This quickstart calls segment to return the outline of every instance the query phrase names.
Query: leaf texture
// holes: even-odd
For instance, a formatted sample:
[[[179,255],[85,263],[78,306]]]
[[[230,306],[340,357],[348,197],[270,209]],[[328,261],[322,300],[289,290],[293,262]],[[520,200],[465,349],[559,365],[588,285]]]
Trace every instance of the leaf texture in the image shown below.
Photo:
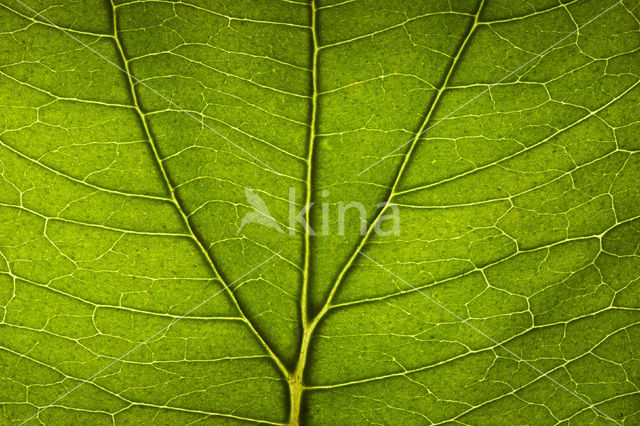
[[[640,1],[636,0],[428,0],[238,0],[130,0],[0,0],[0,424],[259,424],[639,424],[640,417]],[[345,232],[338,232],[338,205],[356,201],[366,208],[364,234],[355,209],[347,210]],[[400,233],[376,233],[374,227],[392,208],[399,210]],[[302,214],[316,234],[290,223],[291,207],[298,211],[311,202],[315,206]]]

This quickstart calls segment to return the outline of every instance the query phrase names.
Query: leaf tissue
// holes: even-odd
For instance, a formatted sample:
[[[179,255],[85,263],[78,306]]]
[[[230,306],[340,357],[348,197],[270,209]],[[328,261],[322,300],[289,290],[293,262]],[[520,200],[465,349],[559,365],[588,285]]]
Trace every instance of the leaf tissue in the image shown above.
[[[536,424],[640,424],[640,0],[81,0],[0,0],[0,424],[176,425],[199,424]]]

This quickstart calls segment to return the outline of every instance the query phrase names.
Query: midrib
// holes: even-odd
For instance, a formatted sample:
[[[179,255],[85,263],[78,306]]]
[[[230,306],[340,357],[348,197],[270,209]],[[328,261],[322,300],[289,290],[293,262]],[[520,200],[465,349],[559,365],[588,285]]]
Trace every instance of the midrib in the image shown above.
[[[449,68],[443,82],[411,144],[398,171],[385,205],[379,212],[358,244],[356,249],[342,269],[320,311],[309,322],[306,316],[308,287],[309,283],[308,270],[310,259],[310,245],[308,229],[305,229],[305,274],[304,272],[301,306],[304,310],[303,323],[303,333],[299,357],[293,377],[289,377],[290,401],[291,408],[289,425],[299,425],[300,419],[302,396],[305,387],[303,382],[307,358],[314,332],[316,328],[327,313],[338,288],[342,280],[372,233],[375,225],[385,212],[389,203],[393,197],[414,149],[437,107],[442,94],[446,90],[448,82],[453,73],[465,47],[477,25],[484,1],[482,0],[475,15],[474,19]],[[311,164],[317,112],[317,56],[318,52],[317,37],[317,29],[315,0],[312,3],[312,25],[311,29],[314,43],[313,62],[313,69],[312,117],[309,146],[306,207],[311,200]],[[307,226],[309,224],[307,209]]]

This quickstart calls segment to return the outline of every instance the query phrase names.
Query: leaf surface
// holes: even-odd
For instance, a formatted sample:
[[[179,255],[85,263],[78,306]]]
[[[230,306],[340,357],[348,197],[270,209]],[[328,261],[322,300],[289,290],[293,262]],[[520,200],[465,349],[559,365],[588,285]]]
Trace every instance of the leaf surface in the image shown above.
[[[583,0],[385,1],[381,0],[127,1],[0,0],[0,423],[91,424],[206,424],[259,422],[275,424],[556,424],[638,424],[640,407],[640,2]],[[398,234],[374,227],[395,210],[401,219]],[[309,202],[315,206],[302,214],[315,233],[289,221]],[[360,202],[365,214],[347,208],[341,233],[339,212],[350,202]]]

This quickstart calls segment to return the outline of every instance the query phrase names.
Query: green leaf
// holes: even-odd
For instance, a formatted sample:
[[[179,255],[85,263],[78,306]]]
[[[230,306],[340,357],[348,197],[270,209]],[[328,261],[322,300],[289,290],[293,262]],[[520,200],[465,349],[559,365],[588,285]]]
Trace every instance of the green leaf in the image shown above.
[[[640,1],[636,0],[429,0],[243,0],[127,1],[0,0],[0,424],[207,424],[251,422],[305,424],[638,424],[640,420]],[[385,220],[396,210],[398,232]],[[366,217],[346,205],[360,203]]]

